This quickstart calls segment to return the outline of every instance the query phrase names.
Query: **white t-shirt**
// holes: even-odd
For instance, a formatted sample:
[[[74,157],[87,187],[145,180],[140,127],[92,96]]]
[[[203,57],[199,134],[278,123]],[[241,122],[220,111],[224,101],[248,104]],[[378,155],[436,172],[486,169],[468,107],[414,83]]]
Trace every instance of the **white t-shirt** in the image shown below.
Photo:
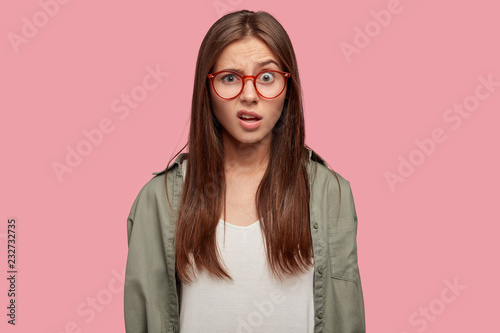
[[[265,250],[259,220],[247,227],[238,226],[227,223],[220,219],[216,231],[216,241],[222,260],[233,280],[214,278],[206,272],[196,272],[196,277],[193,283],[181,286],[180,333],[269,333],[312,333],[314,327],[313,266],[304,274],[288,279],[282,282],[272,276],[268,268]],[[183,163],[184,173],[186,163]]]

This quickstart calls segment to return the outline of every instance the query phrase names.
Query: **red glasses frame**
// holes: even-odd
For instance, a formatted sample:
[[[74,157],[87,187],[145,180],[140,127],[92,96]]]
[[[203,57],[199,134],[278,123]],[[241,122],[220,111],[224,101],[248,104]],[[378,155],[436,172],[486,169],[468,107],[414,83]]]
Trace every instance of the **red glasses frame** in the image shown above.
[[[236,72],[228,70],[224,70],[208,74],[207,76],[210,80],[214,91],[219,97],[226,100],[230,100],[235,98],[239,96],[242,92],[244,88],[247,79],[252,79],[254,87],[259,96],[266,99],[272,99],[276,98],[282,94],[285,89],[287,85],[288,78],[291,77],[291,73],[274,70],[265,70],[259,73],[254,76],[250,75],[242,75]],[[256,87],[256,83],[255,78],[261,74],[267,72],[273,72],[281,74],[285,78],[285,83],[282,90],[279,94],[274,97],[266,97],[261,94]],[[231,98],[227,98],[220,96],[215,88],[214,84],[214,80],[215,76],[223,72],[227,72],[239,76],[243,83],[241,89],[237,95]]]

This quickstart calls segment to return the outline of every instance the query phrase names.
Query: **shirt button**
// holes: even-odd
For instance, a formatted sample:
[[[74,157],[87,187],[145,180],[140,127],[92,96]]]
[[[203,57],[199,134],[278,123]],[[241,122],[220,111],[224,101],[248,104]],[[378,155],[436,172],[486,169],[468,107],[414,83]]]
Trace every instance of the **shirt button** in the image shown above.
[[[314,230],[315,229],[318,229],[318,224],[316,221],[313,225]]]
[[[321,274],[323,273],[323,267],[319,267],[318,269],[318,273]]]
[[[323,317],[323,311],[319,311],[317,317],[320,319],[324,318]]]

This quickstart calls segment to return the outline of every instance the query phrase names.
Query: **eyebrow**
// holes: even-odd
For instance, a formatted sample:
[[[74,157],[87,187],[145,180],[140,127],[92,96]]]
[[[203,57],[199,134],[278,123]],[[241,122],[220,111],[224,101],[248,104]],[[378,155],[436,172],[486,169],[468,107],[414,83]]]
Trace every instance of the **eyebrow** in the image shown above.
[[[257,63],[257,68],[261,68],[271,63],[274,63],[278,68],[280,67],[278,63],[272,59],[261,62]],[[227,69],[223,69],[219,71],[231,71],[240,72],[240,69],[229,68]]]

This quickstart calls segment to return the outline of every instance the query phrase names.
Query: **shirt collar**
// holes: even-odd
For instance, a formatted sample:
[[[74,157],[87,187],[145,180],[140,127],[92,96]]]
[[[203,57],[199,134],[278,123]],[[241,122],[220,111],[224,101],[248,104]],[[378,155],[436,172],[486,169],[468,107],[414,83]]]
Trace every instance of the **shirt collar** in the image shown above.
[[[167,171],[171,169],[175,166],[182,166],[182,161],[186,158],[187,154],[188,153],[182,153],[178,155],[174,162],[167,167]],[[162,170],[160,171],[151,173],[154,175],[159,175],[163,173],[165,173],[166,170]]]

